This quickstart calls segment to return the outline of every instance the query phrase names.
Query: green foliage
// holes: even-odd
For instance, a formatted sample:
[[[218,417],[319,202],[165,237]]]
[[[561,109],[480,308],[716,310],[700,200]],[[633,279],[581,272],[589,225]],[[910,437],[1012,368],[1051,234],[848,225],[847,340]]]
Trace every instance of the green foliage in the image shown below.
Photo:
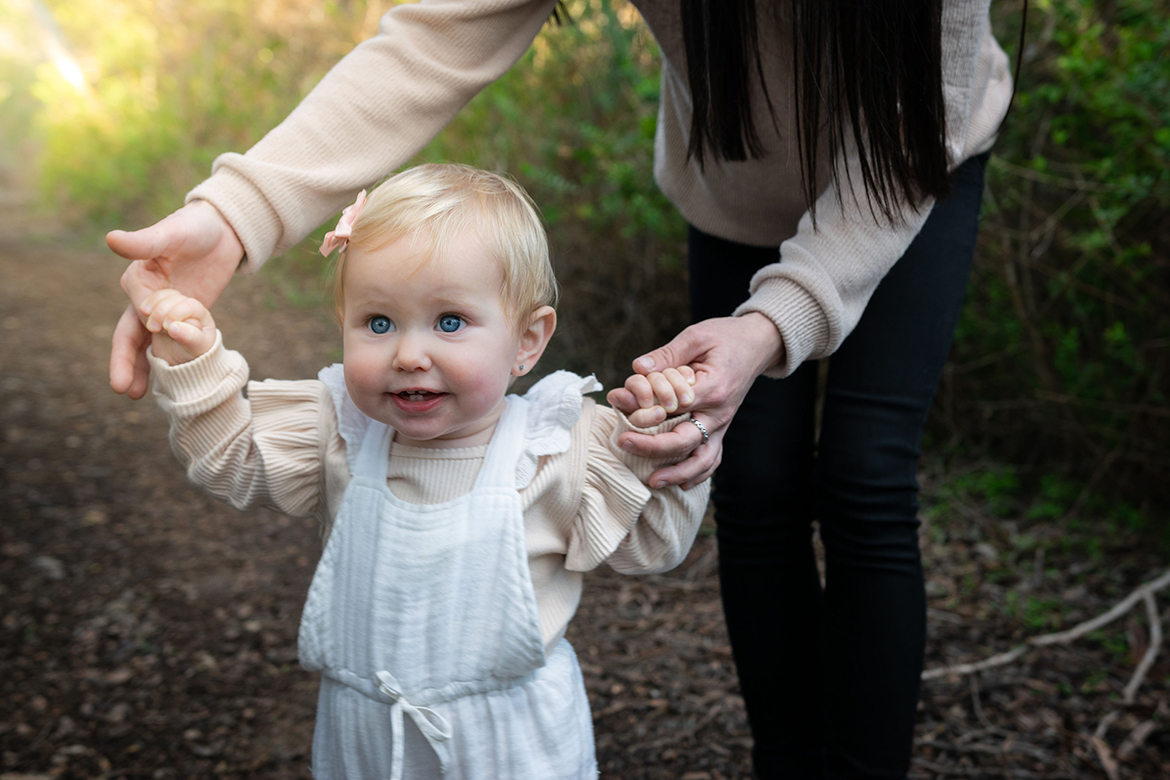
[[[111,0],[98,3],[73,0],[45,0],[53,16],[30,14],[21,23],[42,39],[50,61],[41,63],[29,90],[40,104],[37,120],[39,182],[45,199],[71,207],[91,221],[107,226],[159,218],[181,204],[182,194],[206,175],[215,156],[224,151],[246,149],[293,108],[323,74],[357,40],[373,30],[361,2],[344,13],[305,1],[254,6],[222,0],[193,4],[158,4],[144,0]],[[69,80],[68,69],[75,68],[82,79]]]
[[[1168,279],[1170,237],[1165,230],[1170,194],[1170,35],[1165,0],[1046,2],[1032,2],[1027,46],[1015,104],[991,159],[980,249],[948,379],[956,403],[949,416],[951,430],[995,449],[1002,458],[1020,457],[1093,480],[1096,486],[1123,484],[1168,499],[1164,477],[1170,464],[1170,430],[1165,381],[1170,344],[1170,297]],[[1035,519],[1060,515],[1077,496],[1062,478],[1048,477],[1031,512]],[[1001,42],[1018,36],[1019,13],[1001,11],[996,26]]]
[[[1029,463],[954,488],[986,499],[996,515],[1036,494],[1025,510],[1035,521],[1064,516],[1075,503],[1097,510],[1098,495],[1123,485],[1134,498],[1116,522],[1135,528],[1153,516],[1146,497],[1170,502],[1170,416],[1165,379],[1170,348],[1170,236],[1164,228],[1170,196],[1170,9],[1167,0],[1033,0],[1019,93],[992,157],[979,253],[933,430],[933,440],[973,443],[1001,462]],[[173,209],[221,151],[246,149],[291,110],[329,67],[358,41],[372,34],[389,0],[165,3],[142,0],[44,0],[59,33],[22,3],[0,7],[0,168],[35,158],[44,197],[106,227],[150,222]],[[471,102],[418,159],[462,161],[511,173],[533,194],[548,223],[563,296],[561,326],[546,365],[596,372],[607,385],[623,379],[631,357],[663,342],[687,323],[682,280],[685,224],[653,184],[652,163],[659,73],[657,48],[631,6],[621,0],[570,0],[570,25],[548,24],[519,65]],[[329,306],[322,284],[328,269],[308,250],[296,250],[269,268],[288,298],[302,305]],[[1020,26],[1019,1],[993,7],[995,30],[1012,55]],[[51,39],[75,59],[84,80],[71,84],[46,56]]]
[[[1015,469],[1005,465],[993,465],[985,468],[959,475],[942,483],[937,490],[937,500],[944,508],[949,502],[976,503],[985,507],[988,512],[995,516],[1004,517],[1011,515],[1016,504],[1020,483]]]

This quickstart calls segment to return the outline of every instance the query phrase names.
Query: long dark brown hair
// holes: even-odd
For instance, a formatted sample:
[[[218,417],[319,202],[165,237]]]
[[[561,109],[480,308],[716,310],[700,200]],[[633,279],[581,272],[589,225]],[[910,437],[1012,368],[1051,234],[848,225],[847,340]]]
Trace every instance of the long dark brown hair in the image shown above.
[[[942,81],[941,0],[790,0],[795,88],[794,113],[804,194],[815,224],[818,162],[826,153],[833,162],[833,181],[840,188],[840,166],[835,164],[850,140],[857,148],[860,173],[871,213],[891,224],[899,222],[902,201],[917,206],[927,195],[942,199],[948,192],[948,157],[945,142],[946,125]],[[688,154],[704,166],[707,155],[732,162],[766,155],[753,119],[751,91],[753,80],[759,84],[774,124],[777,116],[766,85],[757,34],[756,0],[680,0],[688,76],[693,105]]]

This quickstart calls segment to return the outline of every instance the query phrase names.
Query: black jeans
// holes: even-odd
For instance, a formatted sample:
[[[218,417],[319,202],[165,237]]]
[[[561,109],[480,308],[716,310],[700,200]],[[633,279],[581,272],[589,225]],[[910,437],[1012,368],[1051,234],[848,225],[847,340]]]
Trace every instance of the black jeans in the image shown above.
[[[819,441],[814,437],[817,366],[807,362],[785,380],[758,379],[726,433],[722,463],[714,478],[721,588],[728,629],[754,739],[753,762],[758,778],[904,778],[909,765],[925,640],[925,593],[917,536],[917,463],[923,426],[952,341],[974,252],[987,154],[963,163],[954,173],[952,195],[936,205],[919,235],[878,287],[857,327],[831,357]],[[692,316],[696,320],[728,315],[744,298],[753,272],[776,259],[778,249],[735,244],[691,228],[689,239]],[[822,591],[811,542],[811,521],[818,520],[826,558],[826,585]]]

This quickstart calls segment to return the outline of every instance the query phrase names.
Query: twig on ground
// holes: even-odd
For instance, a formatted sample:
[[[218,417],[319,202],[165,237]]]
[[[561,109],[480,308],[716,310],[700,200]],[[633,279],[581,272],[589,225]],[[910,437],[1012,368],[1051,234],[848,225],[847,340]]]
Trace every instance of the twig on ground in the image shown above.
[[[1152,599],[1153,593],[1170,586],[1170,569],[1159,577],[1137,588],[1128,596],[1108,611],[1096,617],[1081,623],[1066,631],[1047,634],[1030,638],[1022,645],[979,662],[959,664],[926,670],[922,674],[923,681],[951,675],[963,675],[1010,664],[1029,652],[1032,648],[1060,644],[1066,644],[1109,623],[1128,612],[1139,600]],[[1151,619],[1151,646],[1138,668],[1143,678],[1151,663],[1161,636],[1160,620]],[[1157,642],[1152,636],[1157,630]],[[1138,678],[1139,686],[1142,679]]]
[[[964,744],[957,740],[953,742],[940,740],[922,741],[916,742],[916,747],[930,747],[943,752],[953,752],[962,754],[1001,755],[1009,753],[1024,755],[1037,760],[1051,763],[1054,758],[1051,752],[1027,743],[1018,742],[1008,739],[999,747],[982,743]]]
[[[964,766],[947,766],[931,762],[915,757],[911,763],[942,775],[967,776],[976,777],[989,775],[996,776],[1026,778],[1045,778],[1045,780],[1073,780],[1074,776],[1066,773],[1050,773],[1040,774],[1023,769],[991,766],[970,767]]]
[[[1121,710],[1113,710],[1103,717],[1093,735],[1093,739],[1104,740],[1108,730],[1121,714]]]
[[[1170,569],[1156,579],[1137,588],[1127,597],[1110,610],[1095,618],[1084,622],[1066,631],[1040,636],[1029,640],[1029,645],[1042,646],[1068,642],[1093,631],[1113,621],[1127,612],[1148,593],[1154,593],[1170,585]]]
[[[1131,754],[1143,745],[1145,740],[1155,729],[1157,724],[1154,720],[1150,719],[1138,724],[1123,741],[1116,754],[1119,759],[1127,761]]]
[[[1158,654],[1162,638],[1161,622],[1153,592],[1147,591],[1144,595],[1150,630],[1150,634],[1148,646],[1133,675],[1123,691],[1123,702],[1127,705],[1132,704],[1137,691]]]
[[[982,726],[987,727],[991,725],[985,716],[980,698],[979,674],[974,674],[970,676],[971,685],[970,685],[973,710],[977,720]]]
[[[1026,645],[1020,645],[1010,651],[998,654],[979,662],[954,665],[927,670],[922,673],[922,680],[929,680],[953,674],[961,675],[970,674],[987,669],[1006,665],[1014,661],[1030,650]]]
[[[1119,770],[1117,762],[1110,747],[1104,739],[1108,729],[1121,714],[1119,710],[1114,710],[1103,717],[1095,732],[1090,738],[1090,742],[1105,772],[1111,780],[1119,780]]]

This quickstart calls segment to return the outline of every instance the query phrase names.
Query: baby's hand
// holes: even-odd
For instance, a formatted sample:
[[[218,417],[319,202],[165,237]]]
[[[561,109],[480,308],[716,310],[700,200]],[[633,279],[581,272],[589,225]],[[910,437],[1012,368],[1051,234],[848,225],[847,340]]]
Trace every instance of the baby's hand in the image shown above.
[[[668,368],[660,372],[655,371],[646,375],[634,374],[627,379],[624,384],[625,388],[635,396],[641,408],[628,416],[630,423],[639,428],[653,427],[665,420],[667,416],[683,411],[694,401],[694,393],[690,387],[695,384],[696,378],[694,370],[687,365],[676,368]]]
[[[140,311],[146,318],[146,329],[152,333],[152,349],[155,356],[164,360],[172,366],[191,361],[205,353],[216,343],[216,326],[210,313],[204,305],[194,298],[186,296],[172,288],[164,288],[153,293],[141,304]]]

